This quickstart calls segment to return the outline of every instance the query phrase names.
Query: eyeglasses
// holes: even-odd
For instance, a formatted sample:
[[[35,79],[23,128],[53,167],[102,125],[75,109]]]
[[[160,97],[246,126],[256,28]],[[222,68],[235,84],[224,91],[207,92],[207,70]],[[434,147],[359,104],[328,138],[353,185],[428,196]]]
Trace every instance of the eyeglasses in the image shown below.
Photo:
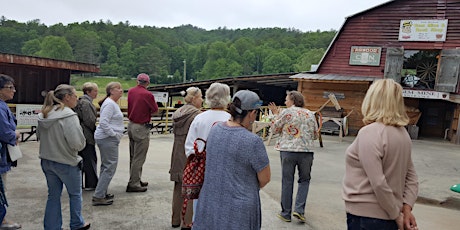
[[[76,94],[72,93],[67,95],[69,95],[69,96],[77,98],[78,96]]]
[[[2,87],[6,89],[15,90],[16,89],[15,86],[5,86],[7,87]]]

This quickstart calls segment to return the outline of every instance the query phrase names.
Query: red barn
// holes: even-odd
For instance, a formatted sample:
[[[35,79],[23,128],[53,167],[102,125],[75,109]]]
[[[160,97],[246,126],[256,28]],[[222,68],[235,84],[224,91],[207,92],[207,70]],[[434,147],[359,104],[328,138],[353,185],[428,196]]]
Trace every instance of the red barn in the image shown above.
[[[362,125],[360,109],[363,98],[369,86],[374,79],[392,78],[401,84],[404,88],[404,97],[412,125],[417,125],[414,137],[446,138],[460,145],[459,117],[460,111],[460,86],[459,82],[460,68],[460,0],[393,0],[348,17],[329,47],[315,71],[301,73],[291,77],[299,81],[298,88],[307,99],[307,107],[313,110],[320,108],[323,103],[327,101],[329,93],[333,93],[344,110],[344,115],[353,111],[348,118],[348,125],[351,133],[356,133]]]

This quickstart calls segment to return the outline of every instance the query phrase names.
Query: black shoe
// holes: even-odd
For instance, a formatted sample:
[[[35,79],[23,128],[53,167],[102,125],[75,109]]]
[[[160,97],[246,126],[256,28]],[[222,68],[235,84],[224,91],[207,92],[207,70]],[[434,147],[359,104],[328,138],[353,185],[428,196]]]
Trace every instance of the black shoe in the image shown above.
[[[133,187],[127,186],[126,192],[145,192],[147,191],[147,187]]]
[[[147,182],[140,181],[141,188],[142,187],[147,187],[149,183]]]
[[[113,194],[107,193],[109,194],[106,194],[105,198],[111,200],[115,199],[114,198],[114,194]]]
[[[191,230],[191,228],[189,227],[182,227],[181,230]]]
[[[180,224],[177,225],[173,224],[172,223],[172,228],[176,228],[180,227]]]
[[[76,229],[79,230],[85,230],[90,229],[91,224],[89,222],[87,225],[86,223],[83,227]]]

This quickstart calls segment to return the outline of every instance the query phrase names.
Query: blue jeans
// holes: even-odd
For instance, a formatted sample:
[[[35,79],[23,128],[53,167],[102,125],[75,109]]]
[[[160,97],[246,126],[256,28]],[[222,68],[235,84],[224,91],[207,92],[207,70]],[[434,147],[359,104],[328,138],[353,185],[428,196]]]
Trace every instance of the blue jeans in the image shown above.
[[[82,207],[81,171],[78,166],[74,166],[63,164],[48,160],[42,159],[41,161],[41,165],[47,181],[48,191],[48,197],[46,205],[44,221],[44,230],[61,230],[62,226],[61,197],[63,186],[64,184],[69,195],[70,211],[70,229],[77,229],[84,226],[84,220],[81,213]]]
[[[4,218],[6,215],[7,210],[6,209],[6,205],[0,205],[0,221],[1,221],[0,223],[3,223]]]
[[[298,213],[303,215],[305,213],[305,209],[306,201],[308,193],[311,176],[310,174],[313,161],[313,152],[289,152],[281,151],[280,154],[282,169],[282,183],[281,206],[282,210],[280,215],[287,219],[291,219],[292,203],[293,189],[295,169],[297,165],[299,178],[298,181],[298,189],[296,198],[294,211]]]
[[[107,193],[108,187],[116,171],[118,160],[119,152],[118,148],[120,141],[115,137],[109,137],[102,139],[95,139],[100,151],[101,161],[101,167],[99,179],[93,197],[100,198],[105,198]]]
[[[397,230],[398,228],[395,220],[387,220],[374,218],[358,216],[348,213],[347,214],[347,224],[348,230]]]

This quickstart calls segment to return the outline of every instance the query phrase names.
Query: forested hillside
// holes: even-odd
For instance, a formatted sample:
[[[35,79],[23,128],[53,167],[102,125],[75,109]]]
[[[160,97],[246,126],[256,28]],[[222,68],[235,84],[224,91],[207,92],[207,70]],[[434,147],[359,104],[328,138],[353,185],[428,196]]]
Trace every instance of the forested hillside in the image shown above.
[[[24,23],[2,17],[0,19],[0,52],[90,63],[99,64],[101,68],[100,76],[115,76],[121,78],[132,78],[142,71],[153,77],[152,83],[160,84],[181,82],[183,78],[183,72],[185,66],[187,80],[200,80],[234,76],[295,72],[310,70],[311,64],[317,64],[337,31],[326,31],[304,32],[292,29],[274,28],[241,29],[231,30],[224,28],[209,31],[189,25],[185,25],[172,28],[163,28],[152,26],[132,26],[127,22],[115,24],[109,21],[74,23],[66,25],[58,24],[48,26],[41,23],[38,19]]]

